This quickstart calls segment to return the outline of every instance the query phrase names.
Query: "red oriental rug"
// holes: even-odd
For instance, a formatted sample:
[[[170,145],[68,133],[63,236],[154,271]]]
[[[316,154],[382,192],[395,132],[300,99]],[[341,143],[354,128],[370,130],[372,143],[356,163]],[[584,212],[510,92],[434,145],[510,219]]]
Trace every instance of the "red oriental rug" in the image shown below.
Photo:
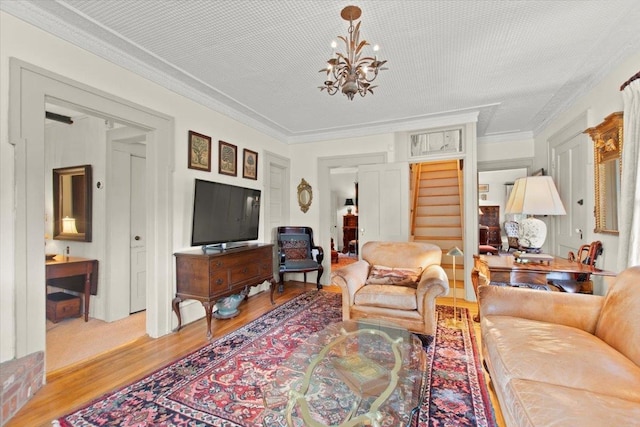
[[[341,294],[319,291],[311,291],[297,297],[239,329],[210,343],[193,353],[124,388],[103,396],[89,405],[53,422],[54,425],[91,427],[104,426],[199,426],[231,426],[263,427],[266,412],[261,391],[263,386],[273,380],[278,367],[298,345],[330,323],[341,321]],[[438,325],[435,337],[422,337],[430,368],[426,375],[423,405],[419,414],[418,426],[496,426],[495,419],[484,380],[471,320],[466,309],[460,309],[466,326],[460,329],[446,327],[445,319],[453,316],[453,307],[437,306]]]

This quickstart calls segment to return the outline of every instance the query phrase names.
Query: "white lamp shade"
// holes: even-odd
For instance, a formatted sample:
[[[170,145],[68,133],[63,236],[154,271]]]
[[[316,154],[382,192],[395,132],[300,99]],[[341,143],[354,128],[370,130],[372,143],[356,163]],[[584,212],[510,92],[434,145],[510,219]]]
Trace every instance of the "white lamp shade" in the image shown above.
[[[545,215],[565,215],[566,211],[551,176],[536,176],[530,177],[520,178],[516,180],[505,209],[505,213],[512,214]]]
[[[76,222],[75,218],[66,217],[62,219],[62,233],[71,234],[78,234],[78,232],[76,226]]]

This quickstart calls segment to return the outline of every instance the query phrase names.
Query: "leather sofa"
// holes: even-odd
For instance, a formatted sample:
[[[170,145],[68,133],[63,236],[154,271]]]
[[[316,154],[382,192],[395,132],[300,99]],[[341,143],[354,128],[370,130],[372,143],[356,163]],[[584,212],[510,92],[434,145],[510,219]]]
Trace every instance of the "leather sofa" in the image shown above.
[[[433,336],[437,327],[435,305],[436,297],[446,295],[449,290],[448,277],[440,265],[442,256],[441,248],[433,244],[417,242],[380,242],[372,241],[364,244],[361,249],[361,260],[331,272],[331,283],[340,287],[342,291],[343,320],[356,319],[374,319],[392,322],[412,331]]]
[[[484,359],[507,426],[627,426],[640,424],[640,266],[627,269],[618,275],[605,296],[552,292],[485,285],[479,286],[482,343]]]

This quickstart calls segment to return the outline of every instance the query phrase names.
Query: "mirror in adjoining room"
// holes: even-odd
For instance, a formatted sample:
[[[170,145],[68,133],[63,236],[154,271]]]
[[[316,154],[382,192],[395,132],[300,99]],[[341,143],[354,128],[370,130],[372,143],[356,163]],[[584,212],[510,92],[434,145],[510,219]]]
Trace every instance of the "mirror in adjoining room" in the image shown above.
[[[595,200],[595,233],[618,234],[618,209],[620,193],[621,163],[621,156],[623,141],[623,112],[615,112],[606,117],[604,121],[597,126],[586,130],[593,140],[594,144],[594,178]]]
[[[66,240],[92,242],[92,183],[91,164],[71,167],[53,169],[54,234],[53,238],[57,240]]]

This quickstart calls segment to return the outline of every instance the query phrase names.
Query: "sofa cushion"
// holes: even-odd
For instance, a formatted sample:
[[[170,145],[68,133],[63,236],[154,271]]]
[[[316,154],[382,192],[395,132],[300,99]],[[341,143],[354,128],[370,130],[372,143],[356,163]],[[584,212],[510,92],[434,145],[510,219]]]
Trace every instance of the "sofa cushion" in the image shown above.
[[[417,302],[415,289],[410,287],[391,285],[365,285],[356,292],[354,298],[355,305],[361,305],[382,307],[386,308],[404,310],[417,310]]]
[[[482,318],[482,342],[491,365],[495,383],[503,387],[512,379],[522,379],[560,385],[573,388],[587,390],[624,399],[640,402],[640,368],[622,354],[593,335],[577,328],[509,316],[490,315]]]
[[[507,425],[530,426],[543,426],[547,427],[562,426],[599,427],[604,426],[627,426],[636,425],[640,417],[640,402],[627,400],[594,392],[558,385],[513,378],[509,383],[502,395],[501,407],[506,409],[502,412]]]
[[[380,265],[373,265],[365,283],[368,285],[370,284],[387,285],[401,285],[417,287],[418,280],[422,271],[422,267],[414,268],[404,268],[398,267],[394,268]]]
[[[615,282],[608,291],[606,296],[594,334],[640,366],[640,328],[638,324],[640,317],[640,292],[638,288],[640,284],[640,266],[628,268],[618,275]]]

